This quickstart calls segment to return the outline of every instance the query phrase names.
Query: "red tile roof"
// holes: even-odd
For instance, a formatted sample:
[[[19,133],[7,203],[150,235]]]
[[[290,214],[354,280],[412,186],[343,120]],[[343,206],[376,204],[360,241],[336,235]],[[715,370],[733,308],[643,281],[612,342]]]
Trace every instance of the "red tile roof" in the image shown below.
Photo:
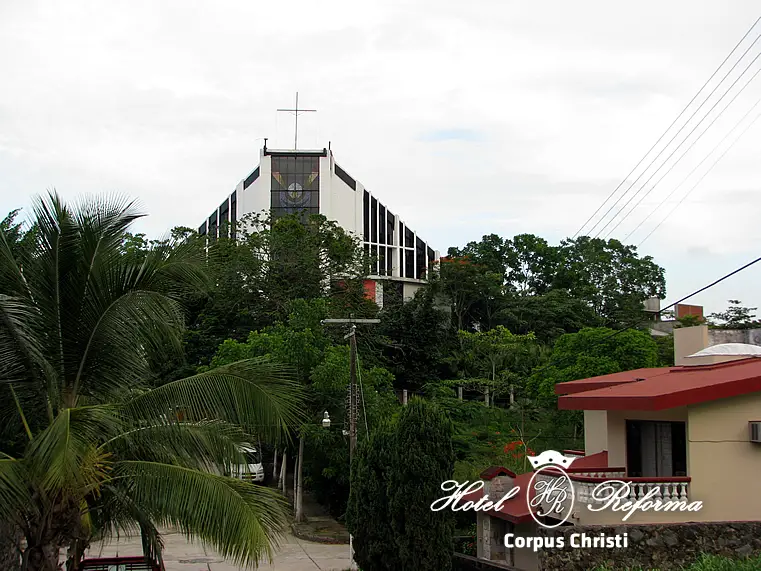
[[[583,410],[660,410],[685,406],[761,391],[761,358],[751,358],[708,365],[669,367],[654,369],[641,369],[556,385],[556,393],[561,395],[558,400],[559,409]]]
[[[608,451],[603,451],[598,453],[577,458],[572,462],[571,468],[575,469],[582,468],[603,468],[608,467]]]
[[[612,386],[635,381],[663,374],[668,373],[669,367],[663,368],[645,368],[622,372],[599,376],[570,382],[560,383],[555,386],[555,390],[556,394],[569,394]]]
[[[528,503],[527,492],[533,472],[523,474],[517,475],[514,479],[514,484],[520,487],[520,491],[515,497],[508,500],[503,504],[498,512],[491,510],[485,511],[484,513],[507,520],[516,524],[531,520],[531,512]],[[458,501],[458,505],[462,505],[467,501],[476,501],[482,497],[484,493],[483,487],[481,490],[468,494]],[[497,467],[492,467],[487,470],[506,470],[505,468]],[[497,502],[502,497],[490,497],[489,500]],[[533,490],[530,495],[533,497]]]

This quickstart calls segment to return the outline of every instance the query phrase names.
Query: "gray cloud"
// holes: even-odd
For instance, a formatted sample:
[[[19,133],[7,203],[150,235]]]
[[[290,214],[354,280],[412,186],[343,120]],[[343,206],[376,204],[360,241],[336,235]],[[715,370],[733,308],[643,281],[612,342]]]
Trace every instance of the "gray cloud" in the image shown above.
[[[121,4],[32,0],[0,3],[0,211],[28,205],[30,196],[55,185],[68,198],[85,192],[120,191],[138,197],[151,215],[138,228],[156,235],[175,225],[196,225],[255,165],[263,136],[273,145],[289,146],[293,119],[274,110],[292,104],[294,91],[319,113],[303,118],[300,138],[306,146],[324,146],[330,140],[339,161],[441,250],[490,233],[534,232],[555,242],[573,233],[632,167],[757,16],[757,2],[646,2],[628,6],[603,0],[534,3],[490,0],[466,8],[452,0],[333,2],[133,2]],[[761,132],[753,128],[680,208],[641,248],[669,269],[669,290],[675,295],[713,280],[723,268],[744,258],[760,237],[757,150]],[[705,140],[613,234],[621,239],[680,181],[761,92],[755,83]],[[736,296],[761,307],[761,297],[738,275]],[[702,299],[720,305],[735,295],[723,290]],[[631,238],[639,241],[661,218],[654,217]],[[692,184],[687,184],[668,204],[673,205]]]

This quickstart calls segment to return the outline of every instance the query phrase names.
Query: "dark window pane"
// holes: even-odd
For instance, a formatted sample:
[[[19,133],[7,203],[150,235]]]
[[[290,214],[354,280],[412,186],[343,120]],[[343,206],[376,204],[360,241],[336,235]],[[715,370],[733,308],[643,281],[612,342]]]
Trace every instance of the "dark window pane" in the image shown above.
[[[335,172],[339,179],[340,179],[345,183],[351,188],[356,191],[356,181],[342,169],[339,165],[335,164]]]
[[[427,250],[427,254],[429,262],[431,262],[435,261],[435,252],[432,248],[428,247]]]
[[[393,275],[393,257],[395,249],[390,247],[387,250],[386,261],[386,265],[387,275]]]
[[[413,250],[404,250],[404,262],[405,272],[404,277],[411,278],[415,278],[414,258],[414,254]]]
[[[405,247],[411,248],[414,247],[414,238],[413,233],[409,228],[405,228],[404,234],[405,238]]]
[[[377,269],[378,263],[378,250],[377,246],[373,245],[371,247],[371,254],[372,258],[371,265],[371,273],[377,275],[378,271]]]
[[[378,262],[378,275],[385,275],[386,271],[386,246],[380,246],[378,256],[379,261]]]
[[[379,204],[379,243],[384,244],[386,243],[386,222],[385,218],[386,214],[386,208],[381,204]]]
[[[283,174],[279,172],[273,171],[271,179],[271,190],[275,191],[276,190],[284,190],[287,188],[287,184]]]
[[[206,221],[199,227],[198,234],[201,235],[205,235],[207,231],[207,223]]]
[[[387,244],[394,244],[394,239],[395,217],[391,212],[387,212]]]
[[[416,279],[425,279],[427,272],[427,264],[426,247],[424,242],[420,238],[416,238],[416,252],[417,256]]]
[[[370,222],[370,218],[369,193],[366,191],[364,191],[363,202],[363,237],[364,241],[369,242]]]
[[[244,190],[251,185],[254,181],[258,179],[260,172],[260,168],[258,167],[245,179],[243,187]]]
[[[376,198],[372,197],[371,200],[371,242],[377,242],[378,238],[377,233],[377,209],[378,203]]]

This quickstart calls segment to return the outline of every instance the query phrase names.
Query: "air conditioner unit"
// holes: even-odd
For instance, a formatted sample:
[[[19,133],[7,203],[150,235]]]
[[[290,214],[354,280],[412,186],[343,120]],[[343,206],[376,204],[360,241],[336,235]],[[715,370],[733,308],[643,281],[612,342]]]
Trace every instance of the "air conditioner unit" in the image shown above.
[[[761,421],[749,421],[750,438],[750,442],[761,443]]]

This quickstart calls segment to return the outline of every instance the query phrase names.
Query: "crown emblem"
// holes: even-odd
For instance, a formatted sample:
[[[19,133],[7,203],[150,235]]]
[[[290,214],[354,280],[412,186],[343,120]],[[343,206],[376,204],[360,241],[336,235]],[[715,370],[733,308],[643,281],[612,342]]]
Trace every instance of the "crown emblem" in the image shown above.
[[[533,468],[535,469],[541,466],[548,465],[554,465],[567,470],[575,460],[575,458],[568,458],[559,452],[552,450],[547,450],[534,457],[529,456],[527,457]]]

